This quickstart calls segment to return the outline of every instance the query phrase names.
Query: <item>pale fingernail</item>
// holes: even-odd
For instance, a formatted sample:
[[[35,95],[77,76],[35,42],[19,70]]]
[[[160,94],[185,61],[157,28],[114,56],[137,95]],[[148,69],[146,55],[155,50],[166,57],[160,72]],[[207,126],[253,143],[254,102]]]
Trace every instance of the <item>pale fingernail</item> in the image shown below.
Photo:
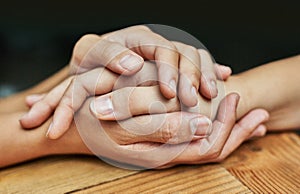
[[[32,94],[34,95],[30,95],[26,97],[26,101],[34,102],[39,101],[42,97],[44,95],[38,94]]]
[[[224,72],[231,73],[232,71],[230,67],[226,66],[222,66]]]
[[[195,136],[206,136],[210,135],[211,131],[211,126],[210,128],[211,122],[208,118],[204,117],[197,117],[190,120],[190,128],[192,132]]]
[[[113,105],[111,99],[107,96],[102,96],[98,98],[91,102],[90,107],[93,113],[97,116],[102,116],[111,115],[113,112]]]
[[[137,69],[141,66],[143,62],[143,58],[139,56],[130,54],[125,56],[119,61],[119,62],[121,66],[122,67],[127,70],[130,71]]]
[[[48,139],[50,131],[52,130],[53,122],[50,123],[52,124],[50,124],[48,129],[46,133],[46,136]]]
[[[27,113],[23,115],[19,120],[23,120],[28,118],[28,113]]]
[[[32,114],[32,109],[30,109],[29,112],[25,113],[20,119],[21,120],[26,119],[24,120],[30,119],[30,118]]]
[[[215,80],[211,80],[209,83],[212,96],[215,96],[217,93],[217,88],[216,81]]]
[[[197,91],[195,87],[191,87],[191,93],[192,97],[196,99],[197,102]]]
[[[176,85],[176,81],[175,80],[171,80],[169,83],[169,86],[172,91],[176,94],[176,90],[177,86]]]

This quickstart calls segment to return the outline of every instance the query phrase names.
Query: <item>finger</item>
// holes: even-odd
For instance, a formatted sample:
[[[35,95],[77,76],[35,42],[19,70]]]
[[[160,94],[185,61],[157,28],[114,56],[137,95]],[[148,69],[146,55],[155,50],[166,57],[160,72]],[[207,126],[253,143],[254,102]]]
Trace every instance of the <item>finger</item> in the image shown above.
[[[265,135],[267,132],[267,127],[263,124],[262,124],[258,126],[250,135],[247,139],[253,139],[251,138],[261,137],[265,136]]]
[[[218,93],[216,82],[215,67],[214,68],[215,65],[212,60],[211,56],[206,50],[202,49],[198,49],[201,61],[201,82],[200,93],[207,98],[211,99],[212,98],[216,97]]]
[[[36,103],[41,100],[47,95],[45,94],[34,94],[26,96],[25,100],[25,104],[26,103],[28,107],[31,107]]]
[[[199,154],[199,146],[208,146],[203,143],[205,139],[195,142],[191,142],[190,144],[181,156],[170,164],[189,163],[196,164],[212,162],[220,162],[224,160],[230,154],[235,150],[246,140],[254,134],[259,136],[263,134],[255,134],[257,129],[260,131],[265,129],[265,125],[260,124],[267,121],[269,117],[268,113],[264,110],[260,109],[257,109],[252,111],[245,116],[236,124],[234,126],[224,146],[219,155],[206,157],[208,156]]]
[[[231,153],[254,133],[256,129],[260,130],[264,130],[264,128],[261,124],[267,121],[269,117],[269,116],[268,112],[262,109],[255,109],[242,118],[234,127],[220,155],[217,159],[217,161],[221,161],[224,159]],[[259,134],[255,134],[253,135],[257,135]]]
[[[212,125],[212,131],[211,135],[206,138],[196,141],[191,142],[185,150],[176,158],[170,164],[176,163],[175,164],[185,163],[190,164],[198,164],[207,162],[212,160],[216,158],[220,155],[222,149],[235,123],[236,113],[236,108],[240,97],[236,94],[230,94],[221,101],[216,119]]]
[[[74,114],[81,106],[87,97],[91,95],[100,95],[111,91],[115,82],[117,78],[117,75],[113,73],[102,68],[97,68],[88,72],[87,72],[75,77],[72,82],[66,90],[54,113],[53,121],[48,130],[46,136],[51,139],[56,139],[62,136],[69,128],[72,122]]]
[[[158,81],[157,83],[158,78],[157,71],[157,67],[152,63],[148,61],[146,61],[143,66],[141,70],[135,74],[131,76],[122,76],[124,75],[119,76],[114,86],[113,90],[116,90],[127,87],[146,86],[151,86],[158,85]]]
[[[174,45],[169,41],[165,39],[161,36],[153,32],[144,26],[135,26],[106,35],[105,37],[97,42],[98,37],[94,35],[87,35],[82,38],[75,47],[73,56],[71,62],[71,67],[76,67],[80,66],[81,70],[78,72],[83,72],[99,65],[100,62],[112,70],[118,73],[124,73],[124,75],[131,74],[129,73],[118,69],[118,66],[114,65],[114,62],[108,62],[111,60],[116,58],[117,63],[121,61],[117,59],[128,56],[125,53],[132,51],[132,55],[137,54],[149,60],[155,60],[158,67],[158,75],[160,83],[160,88],[165,97],[172,98],[176,96],[176,88],[178,80],[178,60],[179,56]],[[86,44],[87,41],[89,43],[97,41],[96,45]],[[134,70],[136,73],[142,66],[138,66]],[[93,49],[86,49],[93,46]],[[74,69],[78,71],[78,68],[71,68]],[[116,57],[120,54],[121,57]],[[100,56],[99,53],[103,53]],[[82,58],[86,57],[86,59]]]
[[[104,66],[115,72],[119,74],[130,75],[135,73],[141,69],[144,61],[143,58],[123,45],[117,42],[111,41],[107,39],[101,38],[100,36],[94,35],[89,34],[82,37],[75,46],[74,49],[71,61],[71,72],[72,74],[85,72],[92,69],[97,67]]]
[[[230,67],[218,64],[216,64],[215,67],[215,71],[218,79],[221,80],[227,80],[227,79],[232,73],[232,71]]]
[[[208,118],[199,114],[196,114],[184,112],[175,112],[171,113],[163,114],[147,115],[143,115],[119,122],[118,121],[118,126],[113,127],[105,125],[105,122],[100,123],[105,128],[109,128],[107,132],[114,140],[116,142],[121,145],[126,145],[134,143],[143,142],[154,142],[172,144],[177,144],[203,138],[207,136],[211,133],[209,126],[211,122]],[[110,122],[106,124],[110,125]]]
[[[23,116],[20,120],[20,123],[23,128],[32,128],[36,127],[40,125],[49,118],[55,108],[58,104],[66,89],[70,83],[71,82],[71,78],[67,79],[53,89],[41,100],[37,102],[31,107],[30,111]]]
[[[173,42],[177,49],[180,53],[179,68],[180,69],[179,92],[178,90],[180,100],[184,103],[183,104],[189,107],[193,107],[193,106],[197,105],[198,99],[197,97],[200,84],[201,75],[200,68],[200,57],[198,52],[196,48],[177,42]]]
[[[174,44],[161,36],[153,32],[148,28],[144,26],[135,26],[116,32],[109,36],[109,38],[118,42],[126,46],[144,58],[149,60],[153,60],[156,62],[158,69],[158,76],[160,83],[160,89],[163,95],[168,99],[176,97],[176,89],[178,81],[178,66],[179,54]]]
[[[96,117],[102,120],[120,120],[132,117],[132,115],[139,115],[146,114],[150,113],[155,114],[178,111],[180,110],[180,105],[178,99],[174,98],[169,100],[165,99],[159,91],[159,86],[150,86],[148,87],[129,87],[123,88],[101,96],[97,97],[91,102],[90,107],[91,110]]]

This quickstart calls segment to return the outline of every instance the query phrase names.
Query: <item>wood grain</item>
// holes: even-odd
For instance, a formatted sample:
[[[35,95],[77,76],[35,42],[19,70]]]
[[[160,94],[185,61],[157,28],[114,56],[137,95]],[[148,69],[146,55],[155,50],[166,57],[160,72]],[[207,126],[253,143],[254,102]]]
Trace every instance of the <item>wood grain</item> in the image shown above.
[[[261,139],[254,141],[245,144],[230,157],[221,164],[231,173],[240,180],[255,193],[300,193],[300,139],[298,135],[293,133],[285,133],[283,134],[273,134]]]
[[[61,157],[51,157],[31,162],[21,165],[2,170],[0,172],[0,193],[63,193],[85,188],[104,182],[111,181],[133,174],[137,173],[137,171],[132,171],[116,168],[102,162],[98,159],[93,157],[75,156],[65,156]]]
[[[222,192],[233,193],[251,193],[251,191],[241,183],[225,169],[219,165],[207,165],[203,166],[187,166],[177,167],[165,170],[150,170],[136,174],[111,182],[104,183],[89,189],[78,192],[79,193],[172,193],[176,192],[183,193],[218,193]]]
[[[133,171],[116,168],[102,162],[98,159],[94,157],[82,156],[58,156],[41,159],[0,170],[0,193],[93,193],[192,193],[300,193],[300,140],[299,135],[292,133],[284,133],[280,134],[270,134],[263,138],[245,143],[227,159],[223,162],[219,164],[195,165],[180,166],[163,170]]]

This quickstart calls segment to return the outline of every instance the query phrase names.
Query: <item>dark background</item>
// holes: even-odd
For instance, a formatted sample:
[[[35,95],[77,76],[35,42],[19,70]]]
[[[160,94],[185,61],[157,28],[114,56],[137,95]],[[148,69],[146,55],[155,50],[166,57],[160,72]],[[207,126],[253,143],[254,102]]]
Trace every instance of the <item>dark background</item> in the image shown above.
[[[186,1],[179,3],[172,1],[110,1],[106,2],[96,1],[13,1],[1,2],[0,13],[0,96],[6,95],[14,91],[18,91],[29,87],[50,75],[68,63],[71,56],[72,49],[77,40],[86,33],[96,33],[100,34],[132,25],[147,23],[155,23],[173,26],[188,32],[200,40],[209,50],[217,61],[224,64],[228,64],[233,68],[234,74],[266,62],[294,55],[300,53],[300,5],[294,1],[229,1],[216,1],[212,0]]]

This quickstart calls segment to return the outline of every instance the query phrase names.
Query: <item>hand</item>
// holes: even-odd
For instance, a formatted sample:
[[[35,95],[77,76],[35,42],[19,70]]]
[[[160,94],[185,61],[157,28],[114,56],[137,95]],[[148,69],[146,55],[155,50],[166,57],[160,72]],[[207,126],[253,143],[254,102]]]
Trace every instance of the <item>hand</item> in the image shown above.
[[[158,34],[151,31],[148,27],[140,25],[131,27],[105,34],[101,36],[91,34],[83,36],[74,47],[73,54],[70,64],[71,68],[71,74],[86,72],[100,66],[108,67],[113,72],[125,75],[132,75],[141,69],[144,59],[149,60],[154,60],[158,68],[158,77],[161,93],[168,99],[175,97],[178,80],[178,68],[191,67],[190,70],[180,72],[187,77],[193,76],[189,83],[185,82],[179,85],[179,91],[184,87],[191,88],[191,84],[195,87],[196,91],[200,90],[202,95],[208,98],[214,98],[217,94],[217,89],[215,84],[216,80],[215,72],[212,64],[200,64],[199,55],[196,48],[181,43],[169,41]],[[206,82],[201,76],[200,68],[206,74]],[[192,106],[191,101],[185,105]],[[201,85],[198,83],[201,78]]]
[[[103,71],[104,69],[99,68],[73,77],[71,77],[63,82],[46,95],[38,95],[30,96],[26,99],[29,105],[33,106],[29,112],[20,120],[21,124],[24,128],[32,128],[40,125],[48,118],[55,109],[53,123],[49,129],[48,137],[52,139],[57,139],[68,129],[73,118],[73,113],[78,110],[87,96],[95,94],[100,95],[111,91],[117,79],[117,74],[107,71]],[[136,80],[141,78],[154,81],[158,80],[159,75],[157,75],[155,65],[150,65],[153,67],[142,68],[142,70],[128,79],[128,76],[121,76],[118,83],[126,83],[124,84],[115,84],[120,86],[115,88],[118,88],[134,85],[134,83],[142,83],[144,80]],[[191,77],[200,70],[190,67],[186,72],[182,72],[180,85],[184,88],[180,91],[180,96],[188,102],[189,95],[183,95],[187,88],[192,88],[186,85],[190,83],[186,78]],[[220,79],[226,79],[231,73],[230,68],[220,65],[215,66],[216,70],[211,70],[217,73],[217,77]],[[213,67],[213,64],[211,60],[207,60],[207,62],[203,62],[202,68],[204,72],[211,76],[210,70],[208,70],[207,66]],[[183,44],[175,43],[182,53],[187,52]],[[206,51],[198,50],[199,54],[202,54],[204,58],[210,57]],[[200,80],[194,79],[194,83],[198,88],[200,84]],[[98,78],[101,74],[99,85],[95,82]],[[73,99],[73,94],[76,94],[76,100]],[[187,46],[185,47],[189,48],[191,47]],[[193,64],[189,65],[193,67]],[[201,82],[205,82],[202,79]],[[127,82],[130,85],[126,85]],[[183,57],[186,56],[182,54]]]
[[[191,128],[190,121],[195,118],[205,121],[205,117],[194,113],[172,113],[153,115],[145,115],[136,117],[134,122],[133,118],[119,122],[112,122],[100,121],[102,129],[94,126],[99,126],[99,121],[92,116],[89,110],[89,100],[85,102],[81,110],[76,114],[75,119],[78,128],[82,139],[91,151],[96,155],[100,156],[128,164],[135,165],[147,168],[163,168],[172,166],[178,164],[195,164],[221,161],[237,148],[242,142],[254,136],[263,136],[266,131],[265,125],[261,124],[268,119],[268,113],[260,109],[254,110],[247,114],[237,123],[235,123],[236,114],[235,113],[239,97],[235,94],[231,94],[221,102],[216,119],[212,124],[204,125],[198,125],[200,136]],[[152,119],[151,125],[142,125],[136,120],[145,121]],[[209,125],[213,130],[202,130],[207,128]],[[204,131],[212,132],[208,137],[204,136],[208,133]],[[126,125],[127,130],[123,130]]]

